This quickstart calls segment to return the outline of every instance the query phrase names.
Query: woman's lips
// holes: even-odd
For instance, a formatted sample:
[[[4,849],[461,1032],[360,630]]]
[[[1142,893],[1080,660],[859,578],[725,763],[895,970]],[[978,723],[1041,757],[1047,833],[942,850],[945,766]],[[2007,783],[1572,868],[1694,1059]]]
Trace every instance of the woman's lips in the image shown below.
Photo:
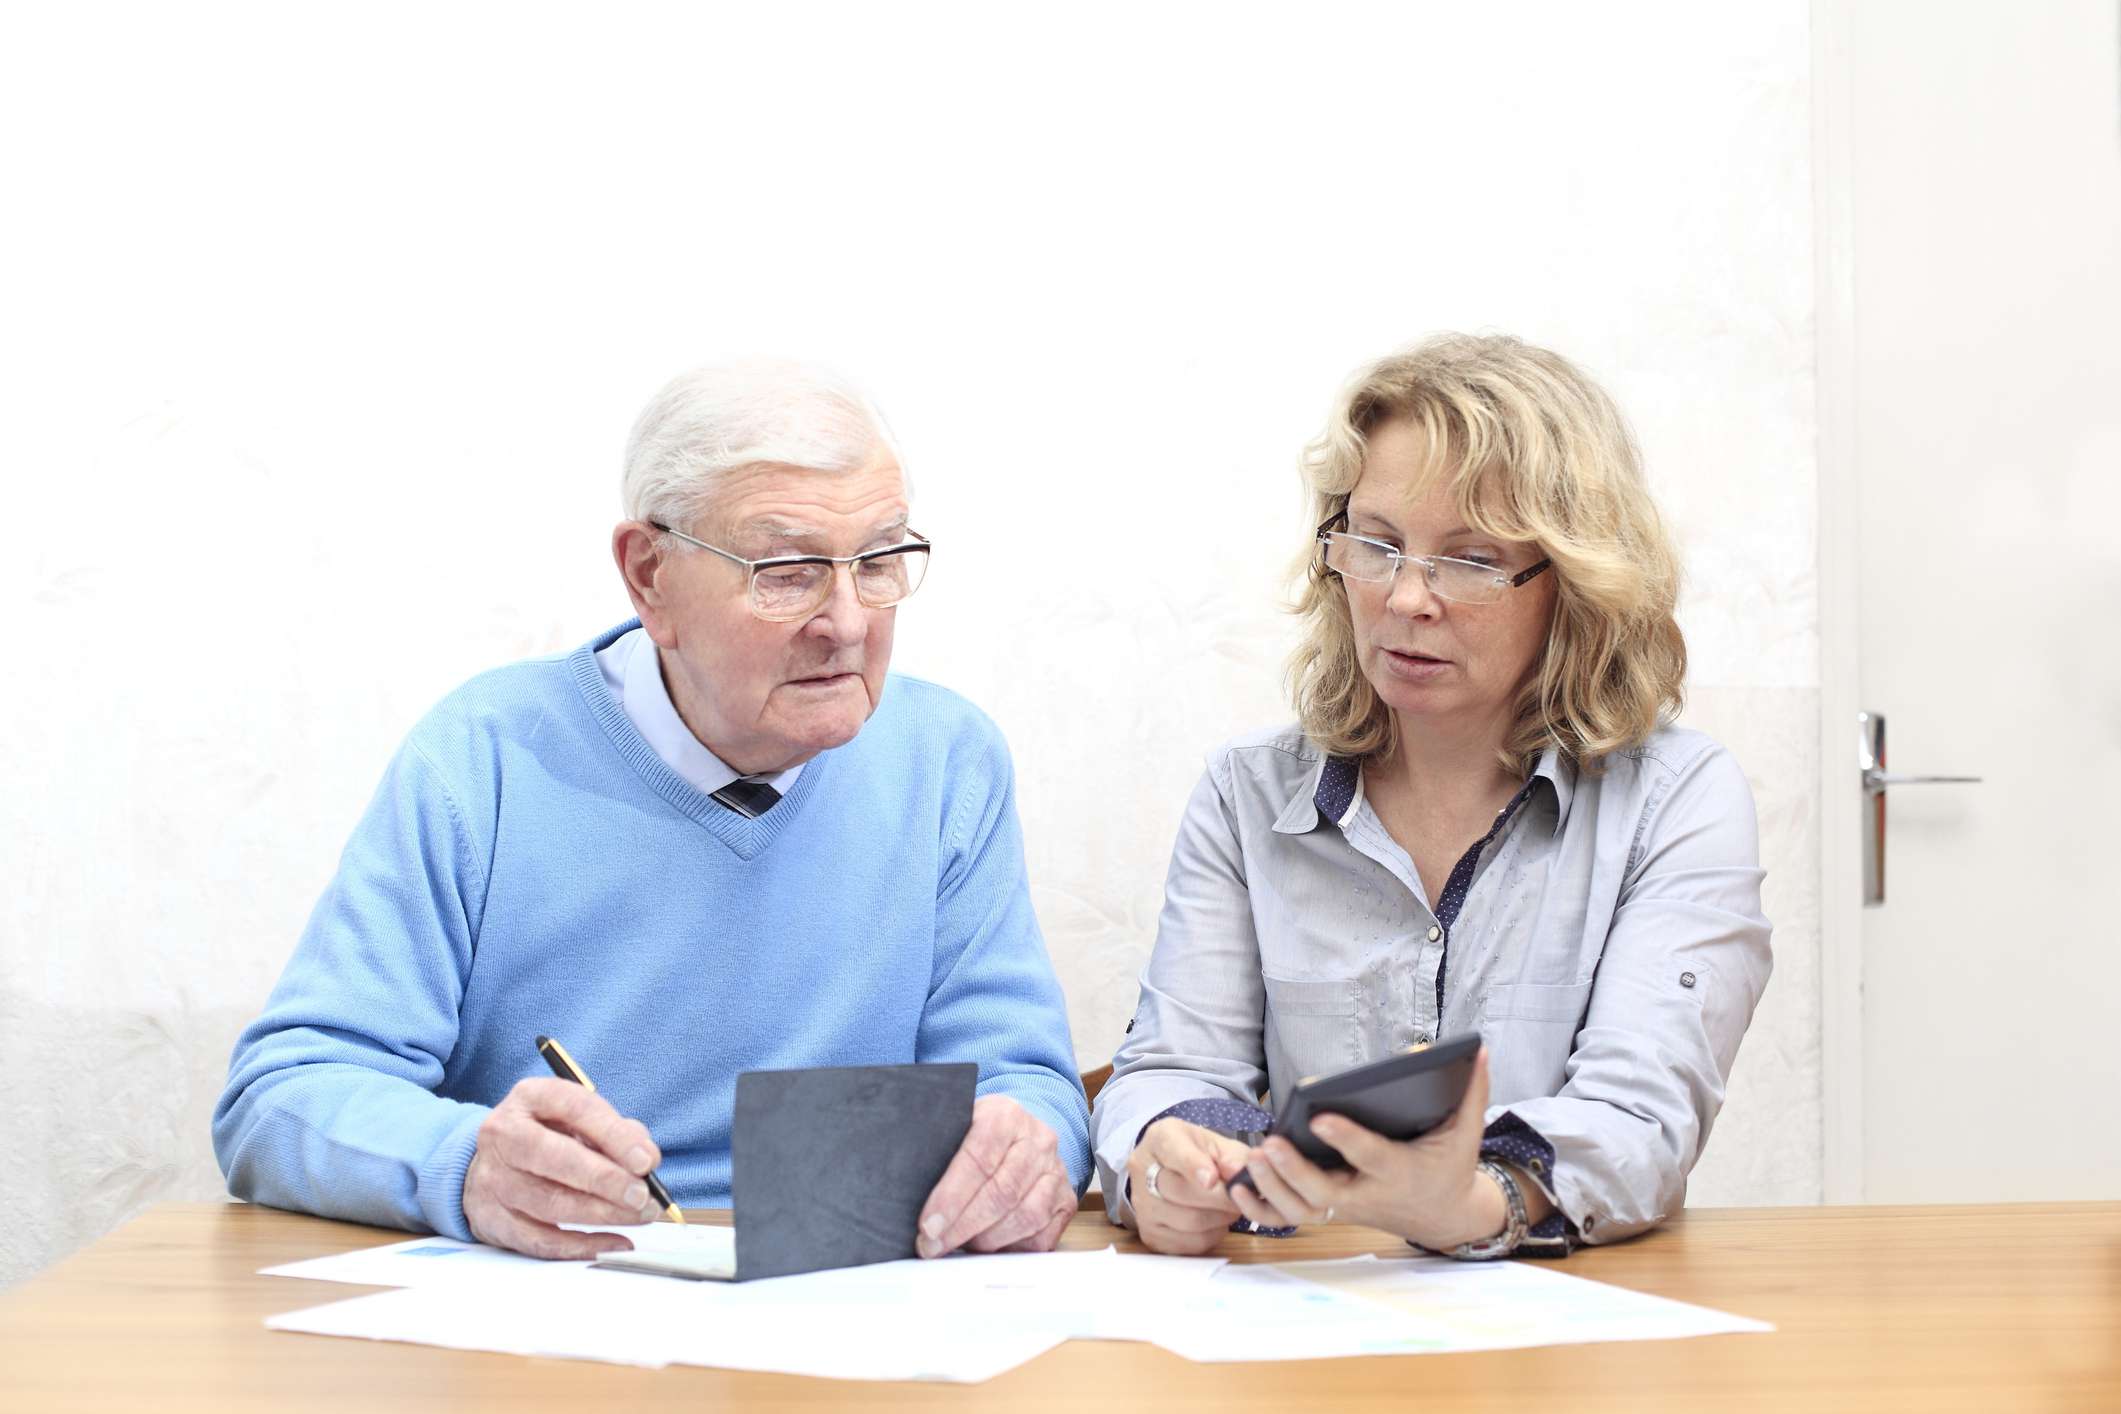
[[[1408,681],[1423,682],[1434,680],[1451,667],[1449,661],[1382,648],[1381,653],[1387,670],[1395,676]]]

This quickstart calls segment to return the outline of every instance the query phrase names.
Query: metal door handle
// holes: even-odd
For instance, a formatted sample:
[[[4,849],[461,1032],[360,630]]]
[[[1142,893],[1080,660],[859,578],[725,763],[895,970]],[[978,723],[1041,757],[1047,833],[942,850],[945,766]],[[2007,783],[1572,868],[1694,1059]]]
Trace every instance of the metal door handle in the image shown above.
[[[1862,771],[1862,782],[1866,793],[1877,794],[1891,786],[1937,783],[1980,783],[1983,778],[1976,776],[1904,774],[1869,768]]]
[[[1866,819],[1863,834],[1864,906],[1877,906],[1885,901],[1886,794],[1888,787],[1917,784],[1981,782],[1979,776],[1903,774],[1886,770],[1886,720],[1881,713],[1859,712],[1859,767]]]

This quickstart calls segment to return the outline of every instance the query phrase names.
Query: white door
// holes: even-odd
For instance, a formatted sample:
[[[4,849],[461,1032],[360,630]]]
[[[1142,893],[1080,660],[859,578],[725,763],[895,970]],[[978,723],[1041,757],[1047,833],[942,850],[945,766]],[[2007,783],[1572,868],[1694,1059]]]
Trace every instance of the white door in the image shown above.
[[[2121,41],[2116,0],[2053,0],[2011,5],[1860,2],[1817,6],[1820,118],[1823,715],[1829,1197],[1889,1202],[2121,1197]],[[1891,771],[1980,774],[1982,784],[1889,787],[1884,904],[1856,911],[1861,841],[1857,707],[1886,716]]]

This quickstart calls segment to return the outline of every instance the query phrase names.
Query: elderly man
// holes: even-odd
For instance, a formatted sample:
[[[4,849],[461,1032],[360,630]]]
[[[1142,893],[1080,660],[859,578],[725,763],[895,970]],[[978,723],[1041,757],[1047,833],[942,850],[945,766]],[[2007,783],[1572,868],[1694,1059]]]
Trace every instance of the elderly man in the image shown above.
[[[922,680],[887,676],[897,605],[920,586],[931,548],[909,525],[909,490],[887,431],[865,397],[827,373],[800,365],[744,363],[681,376],[650,402],[631,435],[612,550],[639,618],[575,650],[477,676],[429,713],[401,747],[263,1014],[239,1039],[212,1133],[232,1193],[275,1206],[480,1240],[543,1257],[585,1257],[628,1241],[560,1226],[640,1222],[656,1211],[642,1180],[655,1168],[681,1204],[727,1203],[734,1083],[742,1070],[940,1061],[978,1063],[972,1130],[921,1212],[920,1253],[1053,1246],[1088,1175],[1087,1119],[1063,1006],[1028,898],[1008,754],[994,724],[958,696]],[[541,1074],[534,1036],[559,1035],[598,1081],[598,1093]]]

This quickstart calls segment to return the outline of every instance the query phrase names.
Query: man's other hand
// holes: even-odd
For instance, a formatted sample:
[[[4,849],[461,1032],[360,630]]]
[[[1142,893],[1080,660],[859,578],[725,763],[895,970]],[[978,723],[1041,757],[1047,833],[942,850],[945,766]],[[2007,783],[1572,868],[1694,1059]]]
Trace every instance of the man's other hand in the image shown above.
[[[920,1217],[917,1250],[923,1258],[939,1257],[962,1248],[977,1252],[1052,1250],[1077,1208],[1074,1186],[1058,1157],[1055,1132],[1010,1097],[991,1094],[975,1101],[972,1125],[953,1160],[927,1200]]]

